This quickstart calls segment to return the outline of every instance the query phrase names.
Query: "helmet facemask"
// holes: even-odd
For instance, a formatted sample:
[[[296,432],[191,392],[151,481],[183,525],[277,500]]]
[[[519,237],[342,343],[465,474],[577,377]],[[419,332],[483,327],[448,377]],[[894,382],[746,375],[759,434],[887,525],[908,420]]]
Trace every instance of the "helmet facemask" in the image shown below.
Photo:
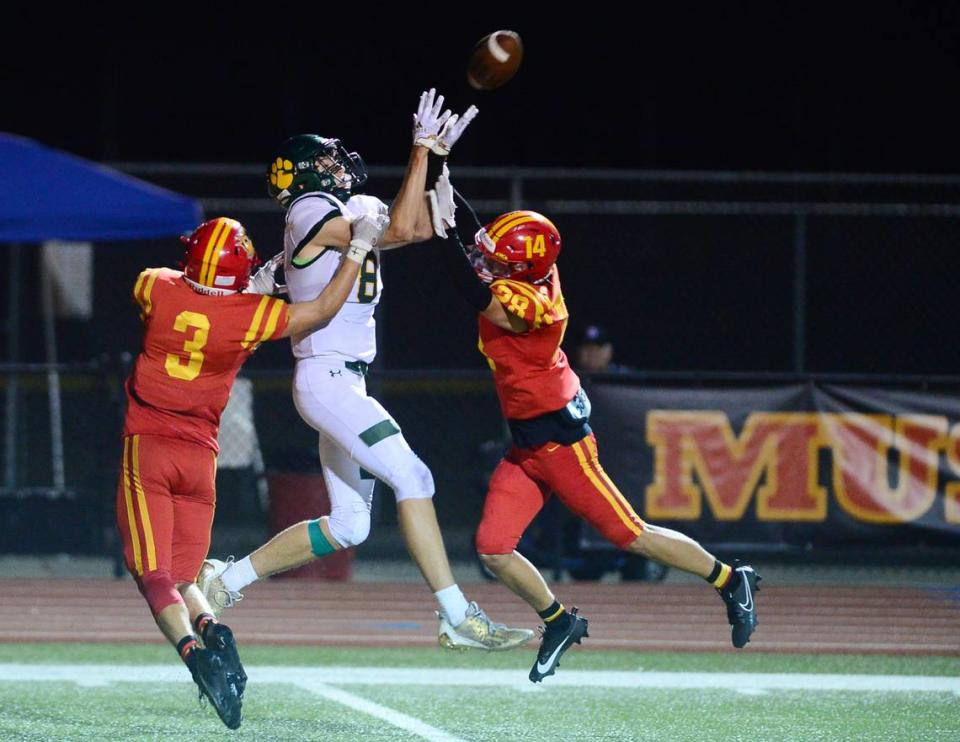
[[[367,173],[365,165],[359,154],[355,152],[348,152],[338,139],[329,139],[322,150],[318,151],[312,165],[308,167],[319,175],[321,189],[329,192],[340,200],[346,200],[352,195],[361,191],[367,179]]]
[[[484,227],[477,231],[473,245],[463,247],[467,258],[477,275],[483,282],[488,284],[499,278],[508,277],[517,270],[517,267],[498,260],[495,251],[495,246]]]

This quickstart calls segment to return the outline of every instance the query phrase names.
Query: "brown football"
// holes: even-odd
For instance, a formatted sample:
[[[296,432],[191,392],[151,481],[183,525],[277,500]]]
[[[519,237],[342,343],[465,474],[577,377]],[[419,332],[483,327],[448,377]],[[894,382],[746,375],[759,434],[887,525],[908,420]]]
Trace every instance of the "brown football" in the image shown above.
[[[469,60],[467,70],[467,80],[472,87],[479,90],[492,90],[500,87],[509,81],[517,72],[523,57],[523,49],[520,37],[515,31],[501,30],[487,35],[478,42]]]

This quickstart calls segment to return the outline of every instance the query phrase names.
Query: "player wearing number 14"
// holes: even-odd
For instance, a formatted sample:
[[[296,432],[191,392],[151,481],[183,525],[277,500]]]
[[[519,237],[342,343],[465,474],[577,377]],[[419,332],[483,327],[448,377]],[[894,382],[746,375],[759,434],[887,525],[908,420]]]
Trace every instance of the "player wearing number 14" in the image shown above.
[[[306,332],[332,319],[355,285],[361,264],[381,238],[389,220],[384,216],[367,216],[351,223],[351,238],[326,289],[312,301],[290,306],[281,300],[245,292],[257,255],[241,223],[225,217],[207,221],[186,238],[187,254],[183,272],[162,268],[144,270],[136,281],[133,293],[145,325],[144,347],[126,384],[127,408],[123,432],[123,459],[117,493],[117,524],[122,538],[125,561],[164,636],[174,645],[201,690],[230,729],[240,725],[245,676],[230,629],[214,620],[213,611],[194,582],[208,550],[215,502],[215,473],[219,422],[237,372],[260,343]]]
[[[587,619],[563,607],[534,565],[516,549],[522,535],[549,498],[553,495],[617,547],[700,576],[717,589],[727,608],[733,646],[745,647],[758,623],[754,597],[760,578],[750,565],[726,565],[681,532],[643,522],[600,464],[597,441],[590,426],[590,403],[560,346],[569,317],[561,289],[557,261],[561,248],[560,232],[550,219],[533,211],[510,211],[482,227],[468,203],[454,191],[445,168],[430,196],[436,233],[457,245],[440,251],[452,280],[479,315],[479,348],[488,361],[513,444],[491,476],[476,539],[477,552],[485,566],[538,613],[545,623],[541,646],[528,678],[537,683],[554,673],[564,652],[587,636]]]

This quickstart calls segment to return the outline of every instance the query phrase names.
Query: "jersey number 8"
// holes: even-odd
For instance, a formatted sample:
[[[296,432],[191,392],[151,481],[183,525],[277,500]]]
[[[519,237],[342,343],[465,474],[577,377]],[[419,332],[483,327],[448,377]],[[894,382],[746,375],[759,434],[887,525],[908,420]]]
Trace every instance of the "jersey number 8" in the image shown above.
[[[377,274],[378,276],[378,258],[376,253],[372,251],[367,254],[362,265],[358,278],[358,291],[357,298],[359,303],[369,303],[373,302],[377,295],[378,287]]]

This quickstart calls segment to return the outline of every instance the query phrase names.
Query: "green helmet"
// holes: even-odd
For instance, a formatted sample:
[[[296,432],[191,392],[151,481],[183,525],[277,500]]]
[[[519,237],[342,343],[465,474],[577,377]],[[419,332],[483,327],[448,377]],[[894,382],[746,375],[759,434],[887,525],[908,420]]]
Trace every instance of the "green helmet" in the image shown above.
[[[270,162],[267,168],[267,188],[269,195],[286,208],[293,199],[305,193],[316,191],[328,192],[340,200],[346,200],[353,194],[361,191],[367,179],[366,167],[357,152],[347,152],[339,139],[324,138],[314,134],[304,134],[289,138],[280,147],[278,153]]]

